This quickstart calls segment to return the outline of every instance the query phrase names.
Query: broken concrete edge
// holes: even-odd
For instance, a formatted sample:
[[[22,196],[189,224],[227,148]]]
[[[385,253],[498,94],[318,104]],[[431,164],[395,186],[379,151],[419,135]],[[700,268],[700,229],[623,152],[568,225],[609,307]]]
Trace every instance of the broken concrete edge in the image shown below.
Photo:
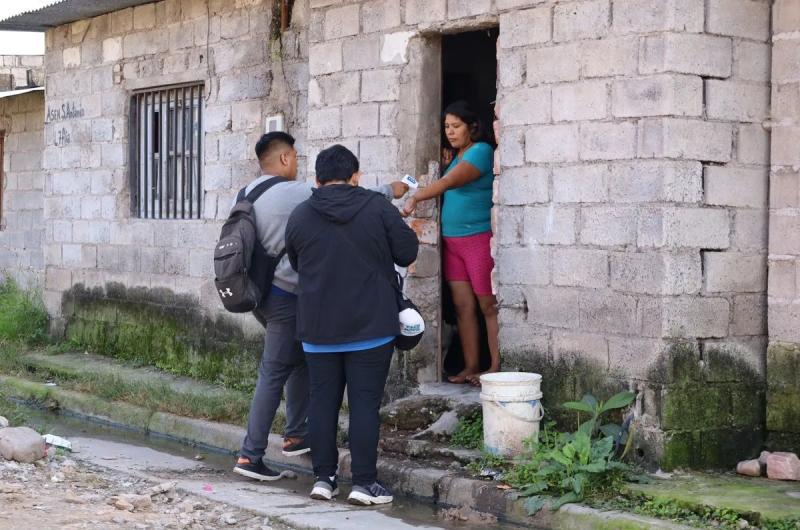
[[[502,521],[525,525],[537,525],[552,520],[556,528],[609,528],[609,519],[629,522],[643,521],[640,526],[626,526],[626,528],[684,528],[677,526],[657,526],[661,521],[619,512],[606,512],[585,506],[567,505],[555,513],[542,512],[533,517],[527,515],[524,508],[524,499],[517,499],[514,494],[498,488],[496,483],[472,479],[451,471],[426,467],[412,462],[383,457],[378,460],[378,470],[382,481],[396,493],[446,507],[469,506],[476,510],[497,516]],[[119,402],[111,402],[98,397],[9,376],[0,376],[0,393],[7,397],[29,402],[45,403],[58,409],[59,413],[78,417],[118,428],[136,431],[181,442],[212,451],[233,454],[238,451],[246,430],[238,426],[184,417]],[[312,473],[310,456],[288,457],[282,454],[282,436],[271,433],[264,460],[306,475]],[[351,478],[350,451],[340,449],[339,475],[344,482]]]

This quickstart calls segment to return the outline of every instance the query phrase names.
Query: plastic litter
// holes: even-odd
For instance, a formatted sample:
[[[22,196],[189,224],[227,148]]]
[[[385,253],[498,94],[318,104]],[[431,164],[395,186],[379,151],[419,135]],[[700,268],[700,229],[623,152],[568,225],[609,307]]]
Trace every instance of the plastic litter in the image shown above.
[[[55,435],[49,434],[45,434],[43,437],[46,444],[53,446],[60,447],[72,451],[72,443],[64,438]]]

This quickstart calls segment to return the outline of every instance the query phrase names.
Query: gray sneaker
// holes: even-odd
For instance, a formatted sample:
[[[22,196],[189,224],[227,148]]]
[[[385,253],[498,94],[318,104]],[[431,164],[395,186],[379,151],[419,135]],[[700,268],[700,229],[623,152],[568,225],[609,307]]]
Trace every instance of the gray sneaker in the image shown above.
[[[311,492],[310,497],[317,500],[330,500],[335,496],[339,494],[339,491],[335,475],[330,477],[316,477],[316,481]]]
[[[350,504],[365,506],[387,504],[393,502],[393,495],[384,486],[377,482],[373,482],[372,484],[365,486],[354,485],[350,494],[347,500]]]

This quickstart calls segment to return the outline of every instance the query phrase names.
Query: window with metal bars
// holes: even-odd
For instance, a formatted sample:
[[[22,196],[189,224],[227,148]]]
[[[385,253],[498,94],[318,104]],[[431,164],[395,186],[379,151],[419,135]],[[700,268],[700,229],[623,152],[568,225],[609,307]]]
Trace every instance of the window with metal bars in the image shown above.
[[[130,178],[132,211],[136,217],[158,219],[196,219],[201,217],[202,194],[202,110],[204,85],[200,83],[167,87],[136,92],[132,95],[130,115]]]

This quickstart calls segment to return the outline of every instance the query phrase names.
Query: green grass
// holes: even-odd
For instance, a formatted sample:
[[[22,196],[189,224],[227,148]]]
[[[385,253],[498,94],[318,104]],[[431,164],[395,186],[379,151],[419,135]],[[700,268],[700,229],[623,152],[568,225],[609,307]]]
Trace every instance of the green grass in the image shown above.
[[[482,447],[483,441],[483,432],[482,413],[477,410],[473,415],[460,418],[455,430],[452,435],[450,441],[453,446],[471,449],[478,449]]]
[[[37,293],[20,289],[14,280],[6,277],[0,284],[0,339],[23,342],[29,344],[45,344],[48,339],[47,331],[48,317],[40,297]]]

